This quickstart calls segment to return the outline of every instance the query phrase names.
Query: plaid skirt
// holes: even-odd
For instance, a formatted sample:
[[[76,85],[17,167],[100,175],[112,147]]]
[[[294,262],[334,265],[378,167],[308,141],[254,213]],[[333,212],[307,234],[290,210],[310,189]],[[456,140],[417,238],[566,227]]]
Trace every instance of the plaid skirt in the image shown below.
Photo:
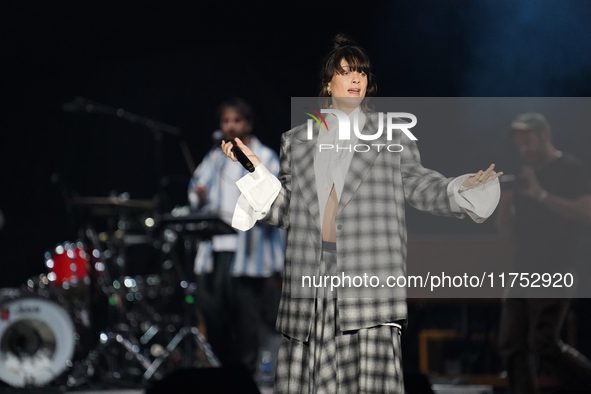
[[[404,393],[403,377],[401,360],[400,329],[395,326],[381,325],[369,328],[343,332],[339,330],[336,317],[338,313],[336,300],[332,294],[326,295],[326,289],[317,288],[314,318],[308,343],[283,336],[279,350],[274,389],[274,394],[318,394],[323,393],[332,394],[336,393],[343,394],[356,393],[369,394]],[[319,275],[330,275],[336,267],[336,253],[323,251]]]

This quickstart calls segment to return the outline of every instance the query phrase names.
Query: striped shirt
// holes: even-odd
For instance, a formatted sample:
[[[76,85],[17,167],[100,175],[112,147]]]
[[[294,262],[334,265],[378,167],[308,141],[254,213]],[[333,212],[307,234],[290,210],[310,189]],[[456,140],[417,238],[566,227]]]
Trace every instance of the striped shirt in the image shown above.
[[[197,274],[213,271],[213,260],[212,251],[231,251],[235,253],[231,269],[232,276],[268,277],[277,272],[282,272],[285,252],[285,231],[264,223],[259,223],[248,231],[237,230],[237,235],[227,235],[215,236],[210,240],[199,242],[194,271]],[[188,196],[192,209],[215,213],[224,221],[231,225],[234,208],[241,192],[234,183],[248,173],[240,164],[227,158],[220,148],[215,148],[208,153],[196,170],[189,184]],[[277,154],[271,149],[264,145],[255,137],[251,136],[249,147],[273,174],[277,175],[279,168],[279,160]],[[205,186],[208,192],[208,201],[200,201],[195,190],[196,185]]]

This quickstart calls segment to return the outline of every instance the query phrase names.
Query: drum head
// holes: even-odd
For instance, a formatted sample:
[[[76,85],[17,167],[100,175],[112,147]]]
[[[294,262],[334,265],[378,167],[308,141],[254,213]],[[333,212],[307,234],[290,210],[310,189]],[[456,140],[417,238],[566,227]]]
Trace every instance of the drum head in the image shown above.
[[[65,371],[69,362],[73,357],[75,346],[75,331],[73,322],[66,310],[54,302],[44,298],[22,295],[17,292],[6,298],[0,304],[0,379],[13,387],[36,386],[43,386],[51,382]]]

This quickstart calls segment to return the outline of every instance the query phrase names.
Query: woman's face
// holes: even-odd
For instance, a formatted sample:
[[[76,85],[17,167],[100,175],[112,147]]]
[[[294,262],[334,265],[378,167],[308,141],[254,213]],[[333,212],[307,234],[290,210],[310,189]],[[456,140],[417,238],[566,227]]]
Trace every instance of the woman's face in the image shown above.
[[[328,89],[331,93],[331,97],[351,97],[364,98],[366,93],[368,82],[366,74],[360,71],[351,71],[346,60],[342,59],[340,64],[344,72],[341,74],[335,74],[332,79],[328,84]]]
[[[220,128],[224,135],[224,139],[232,139],[236,137],[242,139],[249,134],[252,129],[250,122],[246,119],[234,108],[228,106],[223,112],[220,119]]]

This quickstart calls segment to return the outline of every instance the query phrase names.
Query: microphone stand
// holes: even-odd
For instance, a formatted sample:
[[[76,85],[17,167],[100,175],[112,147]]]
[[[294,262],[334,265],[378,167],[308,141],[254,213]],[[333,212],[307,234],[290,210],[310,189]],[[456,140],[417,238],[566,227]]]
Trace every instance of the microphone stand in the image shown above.
[[[155,144],[154,158],[156,175],[157,182],[158,194],[162,196],[163,186],[161,181],[164,173],[162,148],[163,134],[168,134],[179,138],[182,152],[191,176],[196,168],[186,143],[181,137],[182,133],[180,128],[163,123],[150,118],[132,113],[121,108],[117,108],[106,105],[78,96],[70,103],[66,103],[62,105],[62,109],[67,112],[83,111],[89,113],[104,114],[114,116],[126,120],[131,123],[143,125],[149,129],[153,136]]]

